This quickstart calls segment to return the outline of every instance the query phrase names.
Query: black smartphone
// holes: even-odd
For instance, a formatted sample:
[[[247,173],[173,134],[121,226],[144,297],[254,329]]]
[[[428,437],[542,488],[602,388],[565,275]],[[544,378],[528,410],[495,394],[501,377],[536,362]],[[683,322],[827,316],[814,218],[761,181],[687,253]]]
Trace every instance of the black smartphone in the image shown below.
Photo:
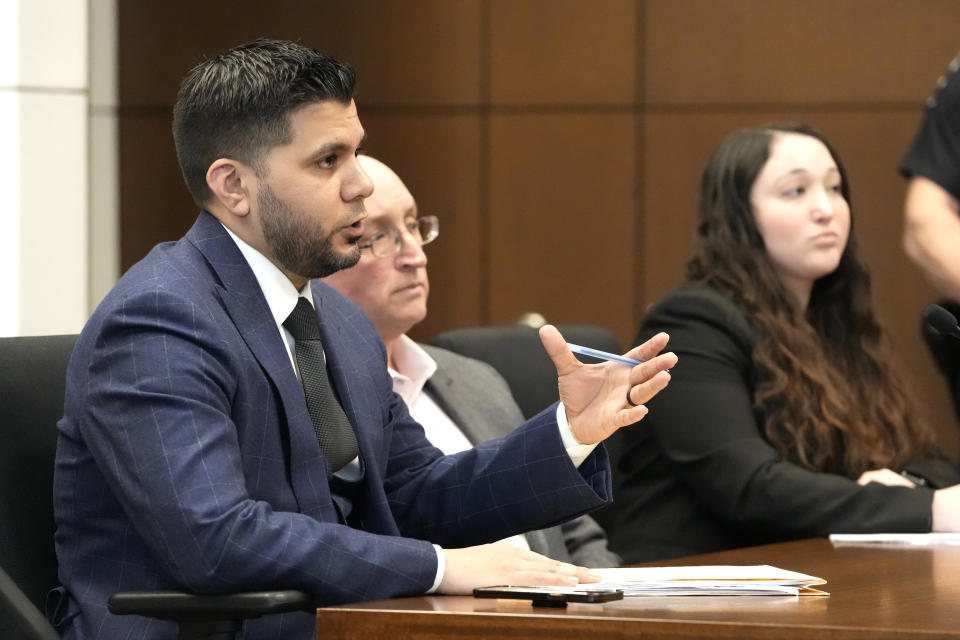
[[[570,589],[506,585],[477,588],[473,591],[474,597],[481,598],[496,598],[527,599],[532,601],[533,606],[544,606],[565,607],[568,602],[599,603],[623,599],[623,590],[602,590]]]

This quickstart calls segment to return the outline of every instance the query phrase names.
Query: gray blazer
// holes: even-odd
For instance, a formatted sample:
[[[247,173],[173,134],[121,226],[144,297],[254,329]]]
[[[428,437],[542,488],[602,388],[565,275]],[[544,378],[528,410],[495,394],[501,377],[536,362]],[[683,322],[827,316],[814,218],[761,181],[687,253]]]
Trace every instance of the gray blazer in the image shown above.
[[[437,363],[438,369],[425,385],[424,390],[460,428],[468,439],[474,444],[505,436],[523,422],[523,417],[504,379],[495,369],[486,363],[429,345],[421,345]],[[557,526],[525,533],[531,550],[558,560],[590,567],[615,567],[621,564],[620,557],[608,549],[606,534],[591,516],[584,515]]]

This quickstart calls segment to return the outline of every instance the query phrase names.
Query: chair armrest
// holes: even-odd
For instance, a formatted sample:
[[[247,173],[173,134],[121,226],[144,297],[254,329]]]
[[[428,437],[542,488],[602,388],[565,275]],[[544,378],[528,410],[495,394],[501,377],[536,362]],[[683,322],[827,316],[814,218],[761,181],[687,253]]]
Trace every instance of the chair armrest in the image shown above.
[[[108,607],[111,613],[118,615],[138,615],[175,620],[186,619],[238,619],[255,618],[264,615],[296,611],[311,611],[315,608],[309,595],[300,590],[243,592],[218,595],[203,595],[177,591],[125,592],[116,593],[109,598]]]

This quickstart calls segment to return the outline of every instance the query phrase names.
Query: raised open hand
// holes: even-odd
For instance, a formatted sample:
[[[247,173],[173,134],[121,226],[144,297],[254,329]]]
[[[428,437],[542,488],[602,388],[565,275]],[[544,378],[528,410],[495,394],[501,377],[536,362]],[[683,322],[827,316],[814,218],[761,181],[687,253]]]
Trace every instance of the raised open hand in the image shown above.
[[[621,427],[638,422],[648,413],[645,404],[669,383],[670,377],[668,370],[677,364],[677,356],[672,353],[659,354],[669,341],[666,333],[660,333],[624,354],[628,357],[645,361],[634,367],[614,362],[587,365],[580,362],[572,353],[558,330],[551,324],[540,328],[541,341],[557,369],[560,400],[564,406],[570,428],[577,441],[584,444],[592,444],[602,441]]]

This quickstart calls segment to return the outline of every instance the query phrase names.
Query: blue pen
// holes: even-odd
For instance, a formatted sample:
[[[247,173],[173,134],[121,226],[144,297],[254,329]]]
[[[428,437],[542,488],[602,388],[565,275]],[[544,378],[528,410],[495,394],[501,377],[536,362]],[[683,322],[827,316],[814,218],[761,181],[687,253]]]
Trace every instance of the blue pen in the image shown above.
[[[574,344],[568,342],[567,345],[570,349],[573,352],[588,356],[633,366],[641,364],[644,361],[636,359]]]

